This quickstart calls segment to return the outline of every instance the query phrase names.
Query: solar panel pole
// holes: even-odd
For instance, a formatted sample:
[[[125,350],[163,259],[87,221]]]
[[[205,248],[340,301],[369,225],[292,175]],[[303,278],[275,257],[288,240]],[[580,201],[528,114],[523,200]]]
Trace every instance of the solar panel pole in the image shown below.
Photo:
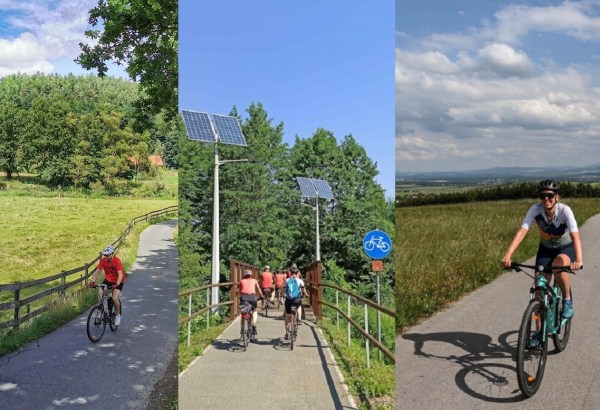
[[[319,197],[317,192],[316,203],[316,261],[320,261],[321,260],[320,251],[320,242],[319,221]]]
[[[219,171],[218,148],[218,144],[215,143],[214,189],[213,194],[213,230],[212,234],[213,238],[212,249],[212,259],[211,263],[212,283],[217,285],[220,281],[220,274],[219,270],[220,258],[220,238],[219,234],[220,230],[219,219]],[[219,303],[219,287],[212,287],[212,304],[216,304]],[[218,307],[213,308],[213,312],[218,312]]]

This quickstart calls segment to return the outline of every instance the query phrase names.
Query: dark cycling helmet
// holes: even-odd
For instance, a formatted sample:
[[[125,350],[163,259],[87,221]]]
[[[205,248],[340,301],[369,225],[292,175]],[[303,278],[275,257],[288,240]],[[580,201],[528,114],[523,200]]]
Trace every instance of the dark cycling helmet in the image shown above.
[[[556,193],[558,193],[560,189],[560,184],[550,179],[547,179],[540,182],[538,187],[538,191],[550,190]]]
[[[296,266],[292,266],[290,269],[290,272],[293,273],[299,272],[299,270]]]

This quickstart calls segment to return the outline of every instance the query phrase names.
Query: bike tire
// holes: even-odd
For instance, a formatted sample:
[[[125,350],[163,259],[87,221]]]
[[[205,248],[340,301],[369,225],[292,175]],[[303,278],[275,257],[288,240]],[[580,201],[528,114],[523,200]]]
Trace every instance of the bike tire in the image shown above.
[[[266,299],[265,302],[265,317],[268,317],[269,303],[268,299]]]
[[[536,332],[537,327],[535,322],[537,317],[540,324],[540,329],[545,329],[545,314],[544,307],[541,301],[537,300],[532,300],[527,307],[523,315],[519,331],[517,347],[517,377],[520,390],[526,397],[530,397],[534,395],[540,387],[543,377],[546,362],[548,346],[548,339],[546,334],[542,335],[542,340],[538,342],[538,346],[532,346],[531,343],[533,332]]]
[[[87,325],[86,329],[88,338],[92,343],[96,343],[100,341],[105,331],[106,325],[106,319],[104,310],[102,304],[100,304],[93,307],[90,311],[87,321]]]
[[[558,352],[564,351],[568,343],[570,334],[571,326],[571,319],[568,319],[564,325],[565,326],[560,327],[562,320],[562,303],[565,299],[561,299],[560,304],[557,310],[555,327],[560,330],[553,335],[553,341],[555,348]],[[560,288],[558,288],[558,295],[562,294]],[[572,288],[571,290],[571,300],[573,297]]]
[[[247,337],[247,332],[245,328],[246,322],[245,318],[244,320],[243,318],[241,321],[241,342],[243,350],[246,351],[247,346],[248,342]]]
[[[116,331],[118,329],[119,325],[114,324],[114,319],[116,315],[116,310],[115,312],[114,304],[111,304],[111,310],[110,315],[109,326],[112,332]],[[119,297],[119,302],[121,309],[121,315],[122,313],[123,306],[120,299]]]
[[[292,317],[292,321],[291,319],[289,326],[290,326],[290,335],[289,333],[290,341],[290,345],[292,351],[294,348],[295,336],[294,331],[294,327],[295,317]]]

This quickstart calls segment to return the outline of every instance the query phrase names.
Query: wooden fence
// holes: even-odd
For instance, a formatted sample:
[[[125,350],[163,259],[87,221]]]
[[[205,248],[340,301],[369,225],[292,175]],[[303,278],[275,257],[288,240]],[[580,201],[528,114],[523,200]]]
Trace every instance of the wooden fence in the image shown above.
[[[82,283],[86,286],[88,279],[91,274],[90,269],[102,258],[100,253],[95,259],[85,265],[44,278],[25,282],[19,282],[11,284],[0,284],[0,296],[4,299],[10,299],[3,294],[7,293],[13,293],[12,301],[0,303],[0,314],[4,311],[13,311],[13,318],[4,322],[0,322],[0,329],[11,327],[18,329],[21,324],[47,311],[57,300],[51,300],[32,310],[32,303],[57,294],[64,297],[67,289]],[[121,236],[114,241],[111,245],[117,249],[122,243],[137,223],[149,220],[156,217],[177,212],[178,206],[171,206],[163,209],[150,212],[141,216],[135,217],[128,225]],[[43,285],[52,286],[40,292],[26,297],[23,296],[24,290]],[[68,278],[81,272],[81,274],[75,280],[67,281]],[[55,286],[51,283],[60,279],[60,284]]]

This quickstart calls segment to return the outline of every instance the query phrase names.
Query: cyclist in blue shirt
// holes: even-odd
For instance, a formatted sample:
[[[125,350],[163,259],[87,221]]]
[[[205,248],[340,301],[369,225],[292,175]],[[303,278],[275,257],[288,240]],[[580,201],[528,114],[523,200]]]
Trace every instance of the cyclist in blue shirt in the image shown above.
[[[502,265],[506,268],[510,267],[512,256],[526,235],[530,227],[535,223],[540,231],[541,239],[536,258],[535,266],[569,266],[573,271],[582,268],[582,247],[577,224],[572,211],[570,207],[559,202],[560,198],[559,192],[560,186],[557,182],[548,179],[540,182],[538,189],[540,202],[530,208],[521,226],[501,261]],[[573,317],[573,306],[570,291],[570,278],[567,272],[563,271],[555,273],[558,284],[565,299],[562,316],[567,319]],[[550,275],[545,274],[547,280],[551,280]]]
[[[285,336],[285,340],[289,339],[288,326],[292,319],[292,306],[297,306],[296,314],[298,318],[301,318],[302,295],[307,296],[307,293],[305,289],[305,285],[303,280],[299,278],[299,269],[294,266],[290,269],[291,277],[285,281],[285,293],[286,297],[285,302],[285,327],[286,331]]]

